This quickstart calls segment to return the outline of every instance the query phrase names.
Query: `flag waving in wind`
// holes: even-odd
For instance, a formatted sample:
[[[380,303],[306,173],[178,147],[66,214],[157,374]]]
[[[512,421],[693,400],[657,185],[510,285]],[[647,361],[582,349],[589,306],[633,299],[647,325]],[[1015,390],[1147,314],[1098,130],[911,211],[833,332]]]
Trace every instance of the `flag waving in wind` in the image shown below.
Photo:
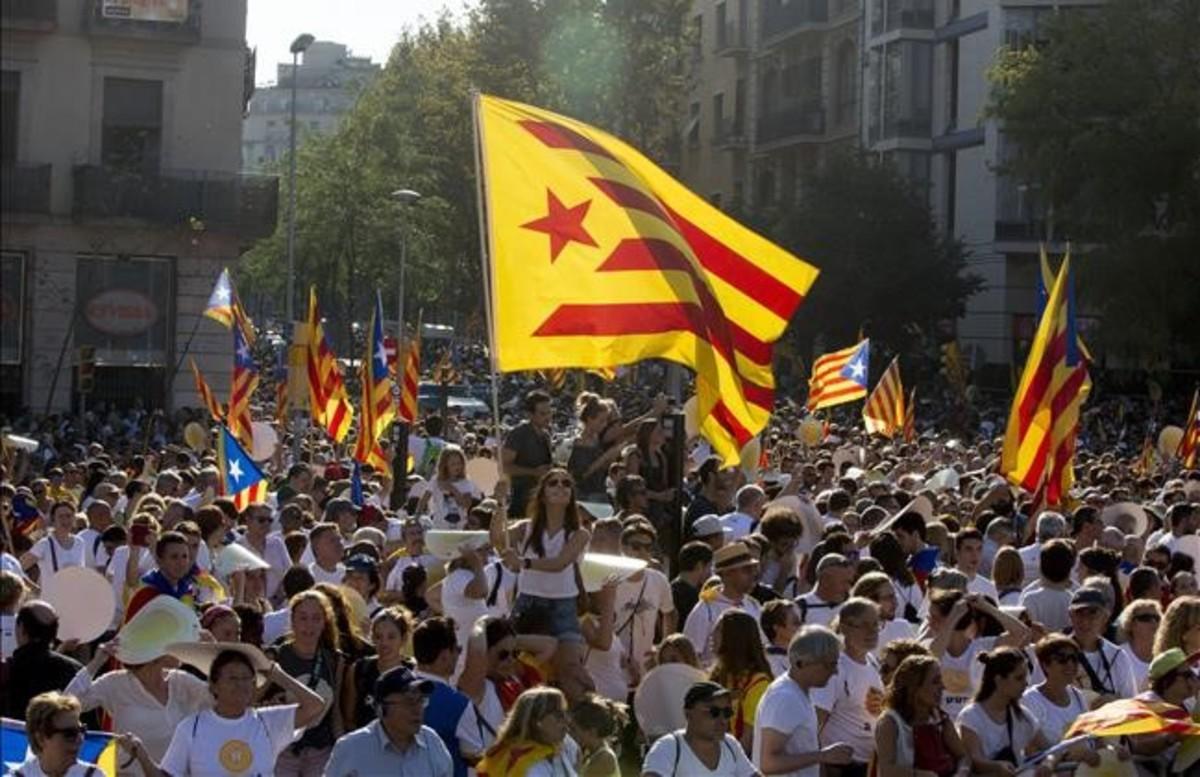
[[[252,503],[266,500],[268,484],[262,472],[234,437],[227,426],[222,425],[218,441],[218,467],[220,478],[221,494],[232,498],[236,508],[240,511]]]
[[[358,436],[354,452],[354,460],[368,464],[377,469],[385,469],[388,463],[379,444],[395,414],[393,406],[392,391],[393,384],[388,367],[388,359],[384,342],[381,299],[377,291],[376,304],[373,311],[369,335],[361,366],[361,400]]]
[[[1200,389],[1197,389],[1193,397],[1184,433],[1180,440],[1177,452],[1177,456],[1182,466],[1187,469],[1192,469],[1196,467],[1200,450]]]
[[[906,423],[906,413],[904,389],[901,379],[899,365],[899,357],[895,356],[870,395],[863,408],[863,417],[867,432],[871,434],[878,434],[890,438],[903,431]]]
[[[307,346],[306,363],[310,400],[310,411],[313,422],[326,429],[327,434],[336,442],[341,442],[346,436],[352,421],[353,411],[348,399],[341,370],[322,325],[317,303],[315,286],[310,289],[310,297],[307,322]]]
[[[224,410],[204,378],[193,358],[189,357],[191,367],[197,392],[213,420],[218,422],[224,420]]]
[[[241,327],[235,326],[233,330],[234,344],[234,364],[229,405],[229,426],[233,434],[244,447],[253,448],[253,438],[250,402],[259,383],[259,374],[249,347]]]
[[[767,424],[774,402],[772,348],[817,276],[817,269],[745,228],[667,175],[637,150],[595,127],[537,108],[488,96],[478,96],[475,102],[490,264],[488,279],[494,314],[495,367],[504,372],[545,369],[614,367],[656,357],[671,360],[696,370],[699,430],[728,464],[738,464],[740,450]]]
[[[869,365],[869,340],[863,340],[856,345],[823,355],[814,362],[810,381],[807,408],[811,411],[856,400],[866,396]]]
[[[233,328],[236,323],[243,331],[243,335],[252,345],[255,341],[255,333],[253,324],[245,312],[232,281],[228,268],[224,268],[219,275],[206,305],[203,315],[216,321],[227,328]]]

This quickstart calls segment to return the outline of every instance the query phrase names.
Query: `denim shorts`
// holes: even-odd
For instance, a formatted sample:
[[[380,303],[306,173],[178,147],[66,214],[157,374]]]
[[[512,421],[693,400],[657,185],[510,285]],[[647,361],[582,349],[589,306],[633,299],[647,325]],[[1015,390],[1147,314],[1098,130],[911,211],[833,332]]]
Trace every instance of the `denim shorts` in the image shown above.
[[[551,636],[566,642],[582,642],[583,638],[577,612],[577,597],[559,598],[546,598],[520,593],[517,598],[513,608],[513,620],[518,632]]]

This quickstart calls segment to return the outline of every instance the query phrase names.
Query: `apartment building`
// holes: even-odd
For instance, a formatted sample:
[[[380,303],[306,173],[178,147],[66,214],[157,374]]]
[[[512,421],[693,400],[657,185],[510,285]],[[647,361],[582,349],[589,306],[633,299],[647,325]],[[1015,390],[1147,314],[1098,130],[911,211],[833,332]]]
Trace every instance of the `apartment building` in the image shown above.
[[[986,74],[1001,47],[1038,41],[1049,15],[1097,7],[1096,1],[1045,2],[1040,0],[695,0],[694,22],[700,33],[691,59],[692,92],[680,174],[690,186],[716,203],[783,204],[805,194],[805,178],[833,149],[858,146],[891,162],[927,195],[939,227],[966,244],[969,270],[984,278],[985,288],[969,301],[966,313],[958,323],[958,337],[973,366],[1007,382],[1008,365],[1021,358],[1035,327],[1035,277],[1038,242],[1049,239],[1051,250],[1061,250],[1065,229],[1047,219],[1034,188],[1003,174],[1003,162],[1012,151],[999,124],[984,115],[990,89]]]
[[[352,57],[344,44],[317,40],[301,56],[299,66],[293,71],[292,63],[278,63],[276,83],[258,87],[250,101],[242,136],[242,158],[244,168],[249,171],[258,170],[286,157],[288,149],[292,87],[295,80],[296,96],[297,126],[300,138],[307,134],[327,134],[335,132],[341,120],[353,107],[359,95],[380,73],[381,67],[366,57]]]
[[[220,269],[234,263],[249,243],[275,230],[278,188],[275,178],[240,175],[241,119],[253,88],[253,56],[245,44],[246,0],[7,0],[2,4],[0,66],[3,87],[0,162],[2,236],[0,411],[10,413],[27,406],[37,412],[78,410],[74,365],[81,346],[95,349],[95,390],[86,398],[87,406],[167,408],[199,404],[183,354],[194,357],[218,392],[227,392],[232,363],[231,333],[201,315]]]

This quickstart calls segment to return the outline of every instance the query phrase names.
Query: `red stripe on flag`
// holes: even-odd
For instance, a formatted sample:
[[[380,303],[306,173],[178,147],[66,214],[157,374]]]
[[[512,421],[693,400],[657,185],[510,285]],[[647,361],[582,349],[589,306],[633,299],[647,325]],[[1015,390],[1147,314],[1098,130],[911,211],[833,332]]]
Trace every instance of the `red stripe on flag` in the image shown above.
[[[569,127],[557,123],[546,121],[526,119],[517,123],[548,147],[556,149],[571,149],[587,153],[595,154],[616,161],[608,150]]]

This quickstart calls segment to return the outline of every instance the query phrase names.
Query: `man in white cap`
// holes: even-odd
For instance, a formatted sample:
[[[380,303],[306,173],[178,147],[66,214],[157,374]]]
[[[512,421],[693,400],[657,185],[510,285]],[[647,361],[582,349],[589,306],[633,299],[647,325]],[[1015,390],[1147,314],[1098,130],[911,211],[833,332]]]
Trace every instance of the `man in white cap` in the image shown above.
[[[720,518],[714,514],[708,514],[697,519],[692,528],[693,539],[704,542],[710,546],[714,552],[724,545],[726,539],[724,527]]]
[[[761,616],[761,605],[748,594],[757,582],[758,561],[741,541],[722,546],[713,556],[713,571],[722,579],[719,584],[701,593],[700,600],[688,616],[683,631],[696,649],[703,664],[712,659],[711,635],[716,621],[724,611],[732,608],[741,609],[749,614],[758,622]]]

